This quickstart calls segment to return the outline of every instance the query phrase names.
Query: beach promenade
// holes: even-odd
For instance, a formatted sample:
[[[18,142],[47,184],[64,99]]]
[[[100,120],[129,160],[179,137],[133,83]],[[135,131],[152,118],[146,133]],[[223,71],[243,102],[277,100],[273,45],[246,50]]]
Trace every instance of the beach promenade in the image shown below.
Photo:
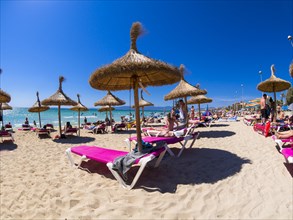
[[[180,158],[173,158],[167,153],[158,168],[146,168],[133,190],[123,189],[113,177],[105,165],[100,165],[92,161],[82,163],[89,171],[71,168],[64,151],[69,147],[80,145],[98,146],[128,151],[123,140],[130,136],[126,131],[113,134],[93,134],[81,129],[81,137],[72,137],[56,140],[48,138],[39,139],[34,132],[15,131],[14,136],[14,144],[9,142],[0,144],[0,196],[1,200],[0,219],[152,219],[292,219],[293,190],[292,185],[292,177],[289,172],[290,167],[285,167],[283,155],[279,154],[271,137],[266,138],[253,131],[253,128],[241,122],[218,122],[207,128],[198,128],[200,135],[192,149],[185,149]],[[176,155],[180,149],[180,145],[169,145]],[[131,135],[135,135],[135,130],[130,130]],[[57,131],[50,135],[55,136]]]

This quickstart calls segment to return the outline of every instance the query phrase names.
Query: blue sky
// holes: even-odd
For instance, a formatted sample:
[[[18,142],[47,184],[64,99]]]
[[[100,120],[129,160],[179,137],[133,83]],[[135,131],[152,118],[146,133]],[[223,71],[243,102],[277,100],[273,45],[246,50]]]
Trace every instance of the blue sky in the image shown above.
[[[41,100],[50,96],[58,90],[58,76],[63,75],[66,80],[63,85],[64,92],[71,98],[76,100],[76,94],[80,93],[82,103],[89,107],[94,107],[94,103],[106,95],[106,91],[94,90],[87,81],[94,70],[124,55],[130,49],[130,29],[133,22],[140,21],[147,32],[137,40],[138,50],[143,54],[153,58],[167,62],[176,66],[185,65],[186,69],[185,80],[193,85],[199,83],[203,89],[207,89],[207,96],[214,100],[209,106],[227,106],[242,99],[242,93],[245,101],[261,96],[261,92],[257,91],[256,87],[260,80],[259,70],[263,72],[262,76],[263,80],[270,77],[270,64],[275,64],[276,76],[292,82],[288,71],[289,65],[293,58],[293,48],[286,37],[293,34],[293,0],[222,1],[218,0],[196,1],[63,1],[1,1],[1,32],[0,65],[2,69],[1,80],[1,88],[12,96],[11,106],[18,107],[30,107],[36,100],[35,92],[39,91]],[[144,98],[158,106],[172,105],[172,101],[164,101],[163,97],[176,87],[177,83],[172,85],[157,87],[146,87],[152,96],[144,94]],[[125,100],[126,104],[130,104],[129,91],[118,91],[112,93]],[[133,104],[133,92],[131,92],[131,104]],[[279,92],[276,98],[280,98]]]

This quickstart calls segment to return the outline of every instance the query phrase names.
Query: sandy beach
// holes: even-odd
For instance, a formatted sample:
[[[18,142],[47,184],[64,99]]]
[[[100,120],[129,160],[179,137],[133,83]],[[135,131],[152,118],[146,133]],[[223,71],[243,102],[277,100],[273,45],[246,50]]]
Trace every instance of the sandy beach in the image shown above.
[[[129,191],[122,188],[114,178],[105,165],[91,161],[82,163],[91,173],[84,170],[72,168],[65,154],[65,150],[70,147],[80,145],[92,145],[128,151],[123,139],[135,134],[135,130],[128,132],[124,131],[114,134],[93,134],[81,129],[81,137],[70,137],[66,139],[56,140],[48,138],[38,138],[34,132],[15,131],[14,136],[15,140],[14,144],[8,142],[0,144],[0,159],[1,183],[0,188],[1,202],[0,219],[7,219],[177,219],[293,219],[292,214],[293,194],[292,177],[289,171],[292,167],[286,166],[283,156],[276,150],[274,142],[271,137],[266,138],[253,131],[253,128],[240,122],[219,122],[214,124],[209,128],[198,128],[200,136],[191,149],[186,149],[180,158],[173,158],[167,154],[158,168],[147,167],[134,188]],[[176,154],[180,151],[180,145],[169,145]],[[58,133],[53,132],[52,137]],[[75,156],[76,162],[79,157]]]

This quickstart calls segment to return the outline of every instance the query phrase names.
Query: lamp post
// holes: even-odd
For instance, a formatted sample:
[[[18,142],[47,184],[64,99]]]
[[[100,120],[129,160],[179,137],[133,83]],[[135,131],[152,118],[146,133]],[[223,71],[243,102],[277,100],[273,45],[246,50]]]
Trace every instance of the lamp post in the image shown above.
[[[243,84],[241,84],[242,93],[241,102],[242,105],[241,106],[243,109]]]
[[[293,48],[293,37],[289,35],[288,38],[288,39],[290,42]]]
[[[262,71],[259,71],[259,73],[261,81],[262,83]]]

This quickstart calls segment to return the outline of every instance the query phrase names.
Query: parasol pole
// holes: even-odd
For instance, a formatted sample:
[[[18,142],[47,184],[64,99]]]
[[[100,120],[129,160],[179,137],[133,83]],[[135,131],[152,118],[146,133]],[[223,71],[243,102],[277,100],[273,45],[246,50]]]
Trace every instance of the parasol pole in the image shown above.
[[[61,127],[61,115],[60,108],[60,104],[58,104],[58,117],[59,125],[59,129],[60,139],[62,134]]]
[[[189,122],[188,116],[189,118],[188,111],[188,106],[187,101],[187,97],[185,96],[184,98],[185,104],[186,118],[186,122],[185,127],[189,126],[188,125],[188,120]]]
[[[2,107],[2,103],[0,103],[0,107],[1,111],[0,110],[2,124],[2,129],[4,126],[3,113]],[[0,72],[0,74],[1,74],[1,73]]]
[[[40,111],[38,111],[39,124],[40,128],[42,127],[41,124],[41,120]]]
[[[78,136],[80,136],[80,109],[78,109]]]
[[[142,106],[142,116],[144,119],[144,106]]]
[[[199,113],[199,120],[201,120],[201,116],[200,107],[200,103],[198,103],[198,107],[199,111],[198,109]]]
[[[37,90],[36,97],[37,95],[37,100],[39,109],[38,114],[39,119],[39,123],[40,129],[42,127],[41,124],[40,109],[41,105],[39,98],[39,93]]]
[[[276,107],[277,103],[276,96],[275,88],[275,84],[273,84],[274,98],[275,101],[274,106],[275,104],[274,109],[274,117],[273,122],[276,122],[276,116],[277,118],[276,111]]]
[[[138,78],[137,76],[133,76],[133,82],[134,96],[135,110],[136,128],[137,139],[138,149],[139,152],[142,152],[142,143],[141,130],[140,121],[139,106],[139,102],[138,85]]]
[[[111,132],[112,130],[112,116],[111,105],[109,105],[109,112],[110,118],[110,122]]]

